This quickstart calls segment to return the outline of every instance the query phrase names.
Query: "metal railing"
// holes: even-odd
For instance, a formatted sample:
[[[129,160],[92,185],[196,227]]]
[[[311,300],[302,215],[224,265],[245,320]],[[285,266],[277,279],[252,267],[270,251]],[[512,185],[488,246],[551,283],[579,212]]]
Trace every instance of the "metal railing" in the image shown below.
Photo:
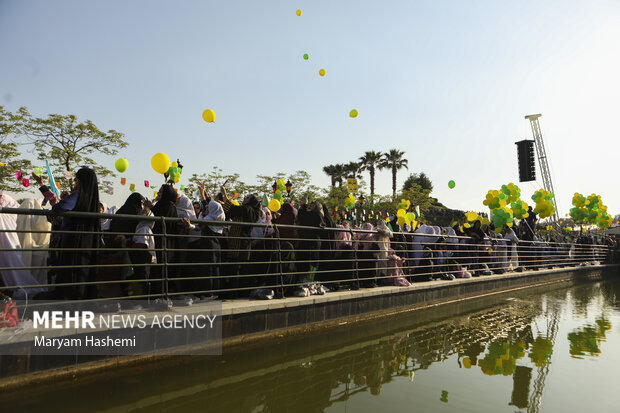
[[[33,210],[0,208],[0,218],[9,223],[0,229],[0,238],[8,240],[36,235],[50,236],[48,244],[34,246],[26,242],[19,248],[9,241],[0,243],[0,291],[18,298],[88,300],[128,299],[135,300],[202,298],[207,299],[247,296],[261,298],[301,296],[343,289],[371,288],[380,285],[405,285],[418,281],[498,274],[515,271],[615,262],[617,253],[612,245],[531,241],[514,242],[492,236],[475,242],[471,237],[394,232],[391,239],[376,231],[336,228],[322,228],[268,224],[191,220],[189,229],[180,218],[70,212],[56,213],[46,210]],[[78,233],[61,227],[59,221],[67,218],[73,220],[130,220],[156,224],[161,229],[151,234],[126,232],[84,231]],[[21,229],[11,224],[11,217],[54,221],[52,228],[43,230]],[[93,247],[71,246],[75,236],[93,235],[98,244]],[[136,236],[154,240],[154,248],[140,248],[133,241]],[[213,231],[212,227],[224,227],[223,235]],[[259,234],[250,235],[256,227]]]

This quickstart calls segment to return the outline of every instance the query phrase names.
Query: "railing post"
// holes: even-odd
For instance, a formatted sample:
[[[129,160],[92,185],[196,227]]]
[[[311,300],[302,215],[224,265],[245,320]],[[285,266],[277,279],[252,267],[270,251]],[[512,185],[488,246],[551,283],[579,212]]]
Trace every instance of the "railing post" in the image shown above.
[[[162,215],[161,219],[162,225],[162,238],[163,236],[162,245],[162,249],[163,269],[162,273],[163,277],[162,284],[162,290],[166,303],[170,302],[169,301],[169,285],[168,281],[169,277],[168,270],[168,264],[167,243],[167,239],[166,224],[165,219]]]
[[[359,266],[357,252],[357,248],[355,248],[354,238],[354,234],[352,229],[353,228],[349,227],[349,231],[351,235],[351,244],[353,251],[354,255],[355,269],[355,280],[357,288],[358,289],[360,288],[359,273]]]
[[[278,261],[278,267],[280,291],[280,297],[284,299],[284,282],[283,267],[281,251],[281,242],[280,238],[279,229],[277,228],[277,224],[273,224],[276,238],[277,251]]]

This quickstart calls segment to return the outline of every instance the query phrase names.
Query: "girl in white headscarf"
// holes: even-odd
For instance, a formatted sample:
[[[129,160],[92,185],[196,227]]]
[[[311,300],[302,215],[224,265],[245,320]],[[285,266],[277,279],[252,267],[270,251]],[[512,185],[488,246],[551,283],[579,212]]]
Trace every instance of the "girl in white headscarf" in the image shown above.
[[[0,277],[4,285],[8,287],[32,285],[37,285],[39,284],[29,271],[24,269],[20,240],[16,232],[17,227],[15,214],[0,213],[0,229],[5,230],[0,232],[0,249],[7,249],[4,251],[0,251],[0,267],[7,267],[10,269],[0,270]],[[22,299],[30,297],[45,290],[42,288],[32,288],[22,289],[11,289],[13,299]],[[10,196],[0,191],[0,208],[18,208],[20,205]]]
[[[208,214],[202,219],[209,221],[225,221],[226,219],[225,213],[223,209],[222,205],[214,200],[211,200],[208,205]],[[223,226],[219,225],[208,225],[209,229],[215,233],[219,235],[223,235]]]
[[[25,215],[17,215],[16,224],[17,230],[21,232],[17,233],[21,247],[26,251],[22,251],[22,258],[23,264],[27,267],[34,266],[39,267],[45,267],[47,263],[48,250],[45,250],[49,247],[51,226],[45,215]],[[47,270],[44,268],[39,269],[32,269],[30,272],[39,284],[48,284],[47,275]],[[32,209],[41,210],[42,206],[38,200],[30,198],[23,201],[19,206],[21,209]]]

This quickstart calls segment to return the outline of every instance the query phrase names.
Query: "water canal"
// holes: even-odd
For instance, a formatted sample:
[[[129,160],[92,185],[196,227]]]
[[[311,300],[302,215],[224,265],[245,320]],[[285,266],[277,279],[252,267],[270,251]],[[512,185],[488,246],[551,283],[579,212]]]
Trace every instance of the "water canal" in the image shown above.
[[[0,401],[12,411],[105,412],[189,412],[197,411],[232,412],[377,412],[387,411],[428,412],[517,412],[535,411],[554,412],[608,412],[620,410],[617,373],[620,362],[620,280],[608,279],[569,286],[557,285],[531,289],[418,311],[404,317],[348,326],[322,334],[226,352],[223,356],[178,358],[154,365],[129,367],[55,385],[14,391],[0,395]]]

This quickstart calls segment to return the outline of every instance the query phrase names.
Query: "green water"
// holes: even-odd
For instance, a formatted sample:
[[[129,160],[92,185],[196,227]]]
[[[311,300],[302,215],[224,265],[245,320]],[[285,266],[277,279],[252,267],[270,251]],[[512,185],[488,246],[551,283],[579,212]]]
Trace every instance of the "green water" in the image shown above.
[[[564,288],[558,285],[465,302],[340,329],[322,334],[229,352],[220,357],[185,357],[154,365],[127,368],[52,386],[31,388],[0,395],[1,405],[14,412],[38,411],[81,412],[196,412],[201,411],[270,412],[527,412],[620,412],[620,392],[617,372],[620,365],[620,281],[610,279]]]

